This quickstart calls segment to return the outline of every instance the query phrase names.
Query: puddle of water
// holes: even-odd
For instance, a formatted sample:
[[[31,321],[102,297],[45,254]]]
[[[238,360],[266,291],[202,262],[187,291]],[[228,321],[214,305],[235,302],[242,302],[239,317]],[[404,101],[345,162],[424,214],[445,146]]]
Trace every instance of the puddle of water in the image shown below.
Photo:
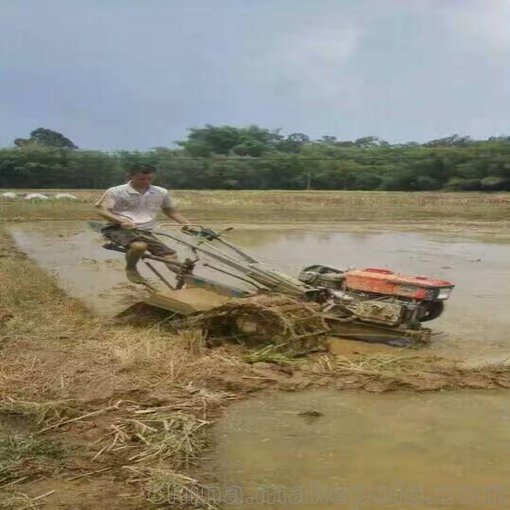
[[[509,395],[504,393],[467,392],[423,394],[395,394],[377,395],[362,393],[321,391],[295,394],[280,394],[232,406],[217,428],[218,448],[213,467],[220,475],[220,485],[231,500],[231,510],[291,508],[316,509],[416,510],[459,509],[465,510],[506,509],[510,507],[510,418]],[[317,417],[300,414],[311,410],[321,414]]]
[[[341,268],[354,267],[386,267],[402,272],[425,275],[449,280],[457,285],[442,317],[430,323],[434,330],[447,332],[447,338],[438,339],[430,348],[435,352],[475,360],[501,360],[510,357],[510,313],[510,242],[492,242],[440,234],[391,232],[377,233],[350,232],[346,233],[269,230],[239,230],[231,233],[229,237],[265,261],[294,275],[305,265],[320,263]],[[12,230],[19,246],[49,272],[56,275],[62,286],[70,295],[81,299],[95,311],[107,314],[117,313],[144,295],[143,290],[126,282],[123,272],[123,257],[119,254],[102,249],[100,235],[87,230],[83,223],[52,222],[51,226],[35,224],[17,226]],[[211,272],[203,269],[198,272],[211,277]]]

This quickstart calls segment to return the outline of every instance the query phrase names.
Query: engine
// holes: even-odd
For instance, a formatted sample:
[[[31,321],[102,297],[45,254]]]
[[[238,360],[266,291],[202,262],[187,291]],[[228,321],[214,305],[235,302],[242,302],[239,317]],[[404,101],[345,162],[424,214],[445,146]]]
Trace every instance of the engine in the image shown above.
[[[340,317],[352,317],[358,320],[394,327],[403,326],[409,328],[419,327],[419,323],[432,320],[440,316],[444,309],[444,301],[449,298],[454,285],[448,281],[432,279],[420,276],[407,276],[385,269],[371,268],[343,271],[323,265],[305,267],[299,276],[299,280],[313,287],[326,290],[329,296],[327,309]]]

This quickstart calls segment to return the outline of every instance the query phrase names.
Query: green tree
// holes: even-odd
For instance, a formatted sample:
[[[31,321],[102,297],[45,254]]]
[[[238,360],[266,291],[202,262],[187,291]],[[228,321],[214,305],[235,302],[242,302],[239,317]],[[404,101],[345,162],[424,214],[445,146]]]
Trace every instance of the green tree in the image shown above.
[[[410,191],[445,189],[455,191],[510,191],[510,136],[493,137],[487,140],[474,140],[456,135],[424,143],[390,144],[375,137],[362,137],[354,141],[340,141],[332,136],[324,136],[315,142],[302,132],[284,136],[277,130],[271,130],[254,125],[243,127],[207,125],[203,128],[193,128],[178,149],[159,147],[146,151],[123,151],[111,153],[97,151],[69,150],[76,147],[71,141],[59,133],[41,128],[32,132],[29,139],[17,139],[15,148],[0,149],[0,186],[16,188],[102,188],[117,184],[125,179],[124,166],[134,161],[150,163],[159,169],[157,184],[171,188],[190,189],[307,189],[376,189]]]
[[[423,145],[429,147],[442,146],[466,146],[474,142],[469,136],[462,136],[455,134],[450,136],[443,138],[432,140]]]
[[[306,135],[302,133],[292,133],[285,138],[279,141],[276,148],[280,151],[288,153],[299,153],[305,145],[310,142],[310,138]]]
[[[30,138],[26,139],[20,138],[15,139],[14,144],[18,147],[23,147],[31,144],[35,144],[47,147],[66,149],[78,149],[78,147],[69,139],[62,134],[53,130],[44,128],[37,128],[30,133]]]
[[[208,157],[214,155],[236,155],[257,157],[269,151],[276,149],[278,144],[283,139],[278,130],[270,130],[253,125],[247,127],[239,128],[231,126],[217,126],[207,125],[203,128],[193,128],[189,130],[188,140],[180,141],[176,143],[186,151],[189,155],[197,157]]]
[[[389,145],[387,144],[389,143],[374,136],[366,136],[368,137],[363,137],[356,140],[355,139],[354,145],[365,148],[370,148]]]

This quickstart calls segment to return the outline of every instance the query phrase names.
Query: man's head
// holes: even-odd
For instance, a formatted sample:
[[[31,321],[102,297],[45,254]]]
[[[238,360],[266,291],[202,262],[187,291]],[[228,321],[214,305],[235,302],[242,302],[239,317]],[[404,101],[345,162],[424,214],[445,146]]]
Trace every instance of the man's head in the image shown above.
[[[138,163],[133,163],[128,168],[128,172],[130,181],[134,187],[138,187],[142,188],[147,187],[152,183],[156,175],[156,168],[150,164]]]

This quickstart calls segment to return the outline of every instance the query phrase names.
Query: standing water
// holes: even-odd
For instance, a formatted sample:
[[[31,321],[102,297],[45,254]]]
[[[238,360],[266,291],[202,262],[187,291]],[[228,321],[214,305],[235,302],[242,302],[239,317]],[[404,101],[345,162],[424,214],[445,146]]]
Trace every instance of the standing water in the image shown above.
[[[217,429],[219,446],[214,468],[220,475],[220,484],[232,510],[261,510],[298,508],[305,510],[442,510],[507,510],[510,506],[510,393],[462,392],[423,394],[400,393],[379,395],[369,393],[318,391],[295,394],[277,394],[231,407]]]

